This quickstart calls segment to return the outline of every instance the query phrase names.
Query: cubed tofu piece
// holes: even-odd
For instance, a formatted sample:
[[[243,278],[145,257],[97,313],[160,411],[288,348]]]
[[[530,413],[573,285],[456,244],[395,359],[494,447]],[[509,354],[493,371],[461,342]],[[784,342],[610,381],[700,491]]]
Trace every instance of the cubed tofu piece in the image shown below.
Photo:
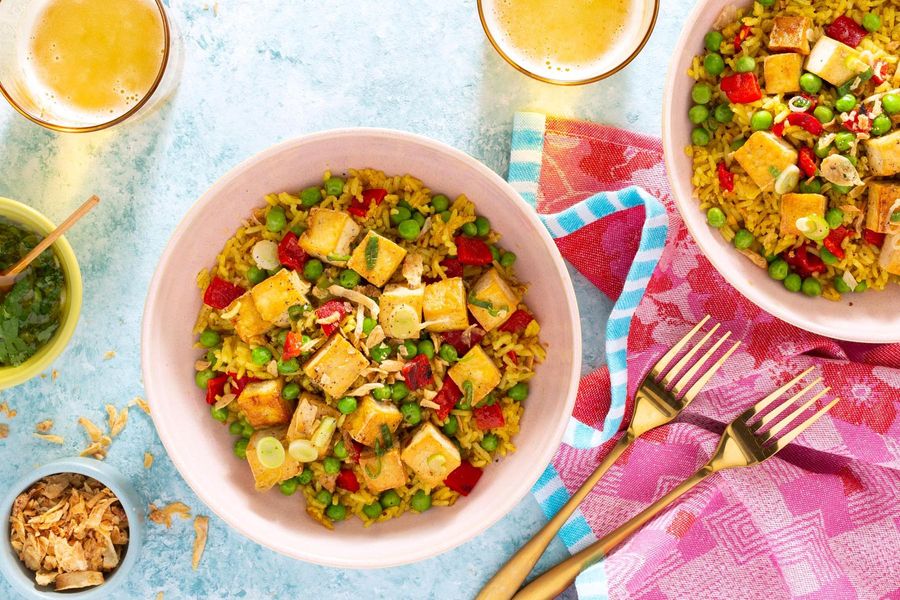
[[[433,487],[442,483],[447,476],[461,464],[461,457],[458,449],[448,437],[439,431],[435,425],[429,422],[421,426],[412,437],[402,452],[401,457],[404,463],[414,472],[425,485]]]
[[[376,494],[390,489],[401,487],[407,483],[407,474],[398,448],[394,448],[384,453],[381,457],[370,454],[361,456],[359,462],[365,484],[369,491]]]
[[[379,287],[384,286],[404,260],[407,251],[397,244],[369,229],[366,235],[353,251],[347,266],[355,271],[371,283]]]
[[[343,265],[347,262],[348,258],[341,260],[337,257],[349,257],[352,243],[360,232],[360,228],[349,214],[345,212],[319,208],[313,208],[310,212],[308,219],[308,229],[301,234],[298,242],[302,249],[309,254],[332,264]]]
[[[424,287],[413,288],[397,285],[386,286],[379,300],[379,321],[387,337],[401,339],[418,339],[420,335],[424,294]]]
[[[281,396],[283,381],[279,379],[248,383],[237,397],[236,401],[239,411],[246,419],[249,424],[256,429],[289,424],[293,410],[291,404]]]
[[[249,343],[256,336],[264,334],[272,328],[273,323],[263,319],[258,311],[252,296],[251,292],[247,292],[238,298],[222,312],[222,315],[230,320],[237,334],[244,342]]]
[[[449,369],[448,374],[464,394],[467,386],[472,385],[472,405],[480,401],[498,385],[501,379],[501,373],[491,359],[480,346],[474,346],[454,365]]]
[[[900,275],[900,233],[895,233],[886,236],[880,252],[879,265],[888,272],[894,275]]]
[[[807,59],[806,70],[820,77],[835,86],[840,86],[857,76],[868,68],[867,64],[862,60],[859,52],[845,44],[823,35],[813,48]]]
[[[275,322],[280,320],[291,306],[307,304],[307,298],[305,294],[309,291],[310,286],[308,282],[302,281],[297,273],[288,269],[281,269],[278,273],[266,279],[252,288],[250,292],[259,315],[266,321]]]
[[[824,217],[828,201],[824,195],[809,193],[789,193],[781,196],[781,208],[780,235],[802,235],[796,226],[796,221],[800,218],[815,214]]]
[[[806,55],[810,54],[809,38],[808,36],[813,24],[809,18],[796,16],[779,16],[774,19],[774,25],[769,37],[768,48],[774,52],[794,52]]]
[[[337,420],[340,416],[339,411],[325,403],[322,399],[315,395],[304,391],[299,397],[285,437],[289,442],[298,439],[309,439],[316,430],[323,417],[331,417]]]
[[[892,176],[900,173],[900,129],[888,135],[883,136],[866,140],[865,145],[871,174],[877,176]]]
[[[303,367],[306,374],[329,395],[333,397],[340,397],[346,392],[364,369],[370,365],[368,359],[348,342],[340,333],[336,333],[327,341]]]
[[[376,441],[382,439],[382,425],[387,426],[392,434],[399,426],[402,420],[402,413],[392,404],[379,402],[366,395],[359,405],[358,409],[351,415],[345,423],[346,430],[354,440],[366,446],[373,447]]]
[[[297,475],[302,469],[302,465],[287,452],[287,448],[285,445],[285,459],[281,466],[274,468],[266,468],[259,462],[256,451],[256,446],[259,440],[265,437],[271,436],[285,443],[285,428],[264,429],[256,431],[249,439],[246,451],[246,456],[254,479],[256,491],[265,491],[280,483]]]
[[[466,302],[466,292],[462,278],[457,277],[440,281],[427,285],[424,290],[423,311],[428,330],[436,332],[462,330],[469,326]]]
[[[764,65],[765,88],[768,94],[780,94],[800,91],[799,81],[802,74],[803,57],[798,53],[773,54],[765,58]]]
[[[733,153],[735,159],[760,189],[765,190],[773,186],[776,179],[785,169],[797,163],[798,153],[788,142],[767,131],[757,131],[751,135],[743,146]]]
[[[882,233],[888,233],[890,229],[892,212],[900,209],[900,183],[892,182],[870,182],[869,187],[868,206],[865,224],[865,228]]]
[[[481,276],[481,277],[474,285],[468,296],[468,309],[485,331],[491,331],[504,323],[515,311],[521,298],[502,277],[496,268],[492,268]]]

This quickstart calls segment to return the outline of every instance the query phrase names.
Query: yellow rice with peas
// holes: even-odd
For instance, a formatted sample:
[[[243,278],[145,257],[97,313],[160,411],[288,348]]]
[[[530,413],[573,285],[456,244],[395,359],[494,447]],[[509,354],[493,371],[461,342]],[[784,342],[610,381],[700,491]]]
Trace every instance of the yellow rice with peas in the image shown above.
[[[325,172],[322,183],[303,190],[270,194],[226,243],[212,268],[197,275],[204,302],[193,331],[197,336],[196,384],[205,391],[211,414],[235,436],[234,454],[247,462],[259,492],[278,487],[286,496],[302,492],[308,514],[327,527],[355,515],[367,525],[436,506],[449,506],[471,491],[488,464],[512,452],[530,381],[546,353],[539,340],[540,327],[524,303],[526,288],[514,275],[515,254],[502,248],[499,235],[466,197],[435,194],[411,175],[391,176],[371,169],[351,170],[344,177]]]

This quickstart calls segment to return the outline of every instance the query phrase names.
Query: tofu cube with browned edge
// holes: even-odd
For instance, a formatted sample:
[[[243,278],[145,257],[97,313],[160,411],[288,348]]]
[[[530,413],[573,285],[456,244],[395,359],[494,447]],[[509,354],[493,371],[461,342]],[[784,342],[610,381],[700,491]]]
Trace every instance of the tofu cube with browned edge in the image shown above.
[[[345,212],[319,208],[313,208],[310,212],[308,219],[308,229],[301,234],[298,242],[302,249],[309,254],[332,264],[343,265],[349,260],[352,243],[360,232],[360,228],[349,214]]]
[[[323,417],[331,417],[337,420],[340,416],[339,411],[325,403],[320,397],[305,391],[299,396],[296,407],[287,430],[286,438],[289,442],[298,439],[311,439]]]
[[[288,401],[282,398],[283,381],[278,379],[248,383],[237,397],[236,402],[239,411],[245,418],[250,425],[256,429],[289,424],[292,414],[292,408]]]
[[[423,307],[424,318],[427,324],[427,330],[437,332],[462,330],[469,326],[466,302],[466,291],[462,278],[457,277],[440,281],[427,285],[424,290]]]
[[[851,47],[824,35],[813,48],[807,59],[806,70],[820,77],[832,85],[841,86],[868,69],[868,65],[862,59],[860,53]]]
[[[433,487],[442,483],[447,476],[461,464],[461,457],[458,449],[448,437],[439,431],[435,425],[429,422],[421,426],[412,437],[402,452],[401,457],[404,463],[414,472],[425,485]]]
[[[804,55],[810,54],[809,33],[813,24],[809,18],[796,16],[779,16],[774,19],[774,25],[769,37],[768,48],[774,52],[794,52]]]
[[[474,346],[454,365],[449,369],[448,374],[465,395],[467,388],[471,386],[472,392],[471,401],[473,405],[481,400],[497,386],[501,379],[501,374],[496,365],[480,346]]]
[[[472,288],[468,296],[468,309],[485,331],[491,331],[503,324],[515,311],[521,298],[507,283],[496,268],[492,268],[481,276]]]
[[[379,402],[366,395],[357,409],[348,419],[345,423],[345,428],[353,439],[366,446],[373,447],[378,439],[382,444],[386,443],[382,430],[385,425],[392,435],[399,426],[402,420],[402,414],[393,404]]]
[[[880,251],[879,264],[886,271],[894,275],[900,275],[900,233],[896,233],[887,235]]]
[[[892,176],[900,173],[900,129],[891,134],[866,140],[865,145],[867,153],[869,166],[871,174],[877,176]]]
[[[379,321],[387,337],[399,339],[418,339],[420,335],[424,294],[424,287],[413,288],[397,285],[386,286],[379,300]]]
[[[307,376],[332,397],[341,397],[369,364],[368,359],[348,342],[340,333],[336,333],[327,341],[303,367]]]
[[[306,294],[310,287],[309,283],[302,280],[296,272],[288,269],[282,269],[272,276],[266,279],[253,287],[250,292],[259,315],[266,321],[274,322],[282,320],[291,306],[307,304]]]
[[[894,211],[900,210],[900,183],[894,182],[870,182],[869,186],[868,205],[865,223],[865,228],[882,233],[888,233],[891,228],[891,216]]]
[[[264,334],[272,328],[273,323],[263,319],[258,311],[252,296],[251,292],[246,292],[234,301],[222,312],[222,316],[229,319],[241,340],[249,344],[254,337]]]
[[[369,491],[376,494],[390,489],[401,487],[407,483],[407,474],[398,448],[393,448],[380,456],[369,454],[361,456],[359,462],[365,484]]]
[[[355,271],[372,284],[380,287],[386,284],[403,261],[407,251],[397,244],[373,231],[369,230],[362,240],[353,251],[347,266]]]
[[[787,142],[767,131],[757,131],[751,135],[743,146],[733,153],[735,159],[760,189],[765,190],[774,185],[776,179],[788,167],[796,164],[798,159],[798,152]]]
[[[824,217],[828,201],[824,195],[808,193],[789,193],[781,196],[781,209],[780,234],[801,236],[801,232],[796,228],[796,220],[814,214]]]
[[[285,450],[285,461],[279,467],[267,468],[260,463],[256,450],[257,443],[264,437],[274,437],[285,444],[285,427],[278,428],[262,429],[257,431],[249,438],[246,453],[246,457],[254,479],[256,491],[265,491],[280,483],[297,475],[302,469],[302,465]]]
[[[768,94],[781,94],[800,91],[799,81],[802,74],[803,58],[800,54],[793,53],[771,55],[765,58],[764,65],[765,88]]]

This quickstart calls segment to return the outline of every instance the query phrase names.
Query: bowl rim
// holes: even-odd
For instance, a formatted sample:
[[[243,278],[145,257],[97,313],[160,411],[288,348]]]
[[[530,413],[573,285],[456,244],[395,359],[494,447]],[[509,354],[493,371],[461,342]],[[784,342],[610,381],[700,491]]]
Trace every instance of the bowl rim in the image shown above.
[[[744,297],[767,313],[785,322],[812,333],[844,341],[879,344],[900,343],[900,333],[887,327],[861,335],[854,329],[840,329],[840,319],[833,326],[812,321],[790,310],[772,294],[768,293],[761,287],[744,284],[736,273],[725,267],[723,256],[714,245],[713,237],[707,226],[699,220],[700,211],[693,193],[693,184],[689,184],[691,191],[687,198],[679,194],[680,181],[676,174],[675,157],[684,149],[684,142],[673,138],[672,129],[674,103],[668,100],[675,97],[680,77],[689,78],[686,73],[679,71],[679,63],[685,52],[690,51],[690,44],[696,43],[696,25],[701,15],[709,10],[707,0],[699,1],[686,19],[678,40],[674,48],[664,87],[661,128],[665,169],[673,200],[686,227],[704,255],[723,278]],[[750,3],[732,0],[729,4],[739,4]]]
[[[7,581],[16,591],[27,597],[43,600],[56,600],[60,598],[73,598],[84,600],[102,597],[121,585],[140,556],[144,535],[144,521],[140,499],[132,485],[118,470],[103,461],[81,457],[70,457],[50,461],[22,475],[10,486],[0,502],[0,517],[6,523],[14,502],[17,496],[39,480],[50,475],[62,473],[76,473],[92,477],[110,488],[119,501],[127,516],[129,527],[129,538],[124,558],[111,574],[106,576],[103,584],[80,591],[64,592],[38,588],[32,579],[24,574],[20,560],[13,551],[10,542],[9,526],[0,527],[0,570]]]
[[[15,386],[33,378],[48,367],[65,350],[75,331],[81,312],[83,297],[83,283],[80,268],[74,251],[65,236],[61,236],[51,247],[55,251],[64,275],[66,296],[62,312],[62,322],[54,336],[31,357],[19,366],[0,367],[0,390]],[[31,229],[45,236],[55,229],[55,225],[41,213],[21,202],[0,196],[0,216]]]
[[[270,540],[262,541],[228,508],[217,504],[215,494],[197,485],[179,454],[174,453],[170,433],[156,413],[151,413],[156,429],[169,457],[184,480],[201,501],[216,515],[246,538],[289,557],[330,567],[364,569],[394,567],[417,562],[439,555],[475,538],[508,514],[527,494],[556,453],[572,413],[580,379],[582,344],[580,322],[574,288],[561,254],[537,214],[503,178],[475,158],[451,146],[414,133],[385,128],[355,127],[320,131],[281,142],[242,161],[220,178],[197,200],[180,221],[161,256],[149,287],[142,320],[141,335],[142,374],[148,398],[153,401],[156,377],[149,370],[150,358],[147,340],[151,338],[152,325],[150,316],[156,312],[164,282],[162,267],[171,260],[176,241],[189,232],[191,223],[203,213],[222,189],[248,169],[275,156],[288,149],[332,138],[352,139],[362,136],[375,136],[394,141],[401,141],[423,146],[465,163],[496,184],[509,190],[509,197],[517,204],[546,248],[562,280],[569,310],[567,320],[572,332],[574,359],[569,369],[568,385],[562,419],[543,437],[552,441],[534,463],[540,466],[521,479],[518,488],[492,504],[495,509],[489,518],[457,539],[451,534],[444,538],[445,542],[404,554],[374,556],[367,562],[330,556],[323,558],[315,554],[315,549],[298,548]]]

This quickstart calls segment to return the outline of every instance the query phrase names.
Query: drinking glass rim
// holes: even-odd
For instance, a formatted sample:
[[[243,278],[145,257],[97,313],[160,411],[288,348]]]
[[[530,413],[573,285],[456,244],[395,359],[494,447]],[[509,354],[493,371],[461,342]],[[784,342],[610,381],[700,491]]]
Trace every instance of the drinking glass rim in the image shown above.
[[[111,127],[120,123],[132,116],[147,103],[159,86],[165,74],[169,61],[171,45],[171,30],[168,19],[162,0],[152,0],[156,5],[162,20],[164,39],[163,55],[159,70],[151,86],[139,101],[126,112],[110,120],[95,125],[81,126],[66,126],[50,122],[30,113],[15,101],[0,80],[0,92],[17,112],[34,123],[56,132],[69,133],[85,133],[97,131]]]
[[[488,25],[484,12],[483,4],[484,0],[477,0],[479,17],[484,31],[488,40],[498,54],[511,66],[522,73],[541,82],[564,86],[575,86],[593,83],[609,77],[620,71],[633,61],[643,49],[654,31],[658,17],[660,5],[660,0],[652,0],[652,13],[650,21],[644,36],[631,54],[612,68],[600,74],[587,78],[575,80],[562,80],[544,76],[526,69],[511,58],[500,46],[493,36]]]

